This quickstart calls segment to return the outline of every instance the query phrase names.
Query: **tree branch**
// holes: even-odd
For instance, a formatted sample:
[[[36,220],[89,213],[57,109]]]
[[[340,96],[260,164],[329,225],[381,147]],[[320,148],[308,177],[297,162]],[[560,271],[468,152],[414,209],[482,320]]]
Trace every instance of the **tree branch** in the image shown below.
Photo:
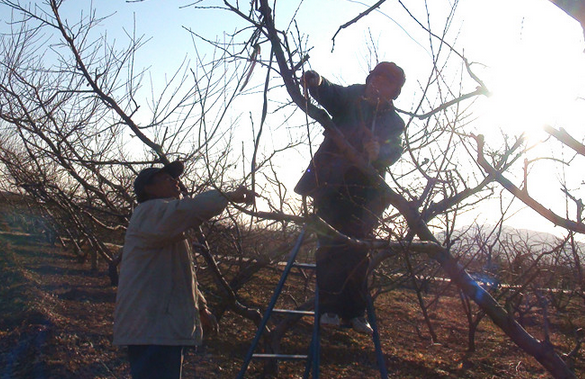
[[[530,196],[526,191],[522,190],[516,186],[501,173],[488,163],[483,153],[485,144],[483,135],[474,136],[478,146],[478,153],[477,162],[484,170],[488,174],[494,177],[497,182],[499,183],[517,198],[541,215],[554,224],[559,225],[569,230],[580,233],[585,233],[585,224],[566,219],[558,215],[551,210],[546,208],[541,204]]]
[[[292,99],[297,105],[320,123],[332,136],[335,143],[352,163],[369,175],[385,190],[390,202],[405,218],[410,228],[418,235],[421,240],[433,242],[439,245],[438,241],[428,228],[419,212],[402,196],[392,190],[371,165],[366,162],[344,138],[325,111],[306,103],[294,79],[294,73],[288,66],[274,22],[268,0],[260,0],[261,6],[260,11],[263,16],[266,33],[271,42],[279,68],[287,90]],[[446,249],[442,249],[431,256],[438,261],[456,285],[468,296],[475,301],[506,334],[519,346],[526,352],[534,357],[556,378],[575,378],[575,376],[550,345],[542,343],[527,332],[517,321],[513,319],[491,295],[474,281],[455,258]]]

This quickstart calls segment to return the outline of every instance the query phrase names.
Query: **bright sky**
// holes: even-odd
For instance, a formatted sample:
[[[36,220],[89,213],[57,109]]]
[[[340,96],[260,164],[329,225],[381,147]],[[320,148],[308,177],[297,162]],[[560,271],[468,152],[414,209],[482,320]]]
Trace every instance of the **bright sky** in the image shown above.
[[[585,62],[583,31],[577,22],[546,0],[461,0],[447,40],[456,40],[457,47],[470,61],[483,63],[474,67],[494,95],[483,100],[478,109],[480,130],[489,138],[491,132],[501,129],[516,133],[525,131],[534,135],[535,140],[542,137],[539,131],[543,123],[564,128],[578,138],[584,134]],[[308,46],[312,46],[310,66],[325,76],[342,84],[362,83],[373,61],[369,58],[372,45],[366,42],[371,37],[377,47],[380,60],[394,61],[405,69],[408,80],[396,106],[407,111],[420,99],[419,85],[424,84],[429,74],[430,51],[428,37],[396,2],[387,1],[381,9],[339,33],[333,53],[331,39],[339,27],[376,1],[331,0],[305,1],[295,17],[301,34],[308,35]],[[194,58],[194,41],[183,26],[211,39],[222,38],[223,32],[233,32],[242,22],[225,12],[179,8],[194,1],[146,0],[142,2],[127,3],[120,0],[94,0],[93,5],[99,16],[113,15],[100,26],[111,37],[117,39],[120,47],[126,45],[125,33],[131,33],[134,26],[137,34],[151,39],[137,56],[138,67],[150,67],[155,82],[173,73],[186,56]],[[432,31],[440,35],[452,1],[429,0]],[[281,0],[277,5],[277,22],[279,29],[289,24],[294,10],[286,8],[298,2],[290,0]],[[549,229],[550,224],[528,214],[515,223],[539,230]],[[87,7],[89,3],[70,0],[63,5],[72,21],[77,19],[80,5]],[[426,13],[423,0],[405,1],[411,11],[424,22]],[[307,162],[294,157],[298,167],[289,168],[290,186],[294,184]],[[533,196],[546,196],[551,180],[545,180],[543,185],[535,186]],[[196,41],[200,54],[208,51],[204,42]],[[10,20],[6,10],[0,7],[0,20]],[[203,1],[200,5],[221,4],[221,1]],[[550,178],[551,174],[544,172],[535,176]],[[250,110],[260,114],[261,104]],[[238,109],[250,108],[247,103]],[[471,92],[474,86],[462,91]],[[583,181],[581,173],[576,181]]]

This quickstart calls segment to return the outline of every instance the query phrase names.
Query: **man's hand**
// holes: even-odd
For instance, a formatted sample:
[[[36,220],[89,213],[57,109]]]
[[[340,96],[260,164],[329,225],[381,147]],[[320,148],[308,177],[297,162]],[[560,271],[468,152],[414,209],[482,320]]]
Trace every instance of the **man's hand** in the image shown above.
[[[320,86],[322,82],[322,78],[321,77],[317,72],[310,70],[311,71],[306,71],[303,75],[302,80],[303,86],[306,88],[312,88]]]
[[[215,336],[219,333],[219,327],[216,317],[206,308],[202,308],[199,312],[201,324],[203,328],[204,335],[208,335]]]
[[[226,195],[230,202],[239,203],[243,203],[247,205],[253,204],[256,196],[258,196],[258,194],[251,190],[250,190],[243,186],[239,186],[235,191],[227,192]]]

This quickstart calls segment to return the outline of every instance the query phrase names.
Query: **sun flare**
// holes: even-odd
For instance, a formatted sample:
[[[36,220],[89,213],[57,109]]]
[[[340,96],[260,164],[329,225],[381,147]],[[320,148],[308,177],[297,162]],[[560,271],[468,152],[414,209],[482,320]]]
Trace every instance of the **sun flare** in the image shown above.
[[[541,130],[544,125],[553,122],[555,113],[559,106],[562,89],[543,73],[542,68],[536,65],[515,63],[500,72],[492,81],[490,90],[492,94],[488,101],[488,112],[491,123],[509,134],[523,134],[530,135]]]
[[[553,56],[543,55],[541,51],[534,51],[521,50],[514,53],[507,52],[505,60],[503,59],[493,69],[489,78],[486,82],[491,94],[487,102],[486,116],[488,123],[511,135],[519,135],[523,132],[528,139],[539,138],[545,125],[554,125],[569,122],[575,102],[579,95],[578,82],[574,76],[573,62],[561,61]]]

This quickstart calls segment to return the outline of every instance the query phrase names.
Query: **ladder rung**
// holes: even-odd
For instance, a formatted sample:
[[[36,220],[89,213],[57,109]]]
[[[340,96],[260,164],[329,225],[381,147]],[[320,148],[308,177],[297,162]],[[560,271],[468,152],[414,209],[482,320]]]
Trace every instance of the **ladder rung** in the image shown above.
[[[302,268],[310,269],[314,269],[316,268],[316,264],[304,263],[293,263],[293,267]]]
[[[266,359],[270,359],[291,360],[305,360],[309,357],[306,355],[297,355],[275,354],[253,354],[253,358]]]
[[[315,312],[311,311],[296,310],[280,309],[273,309],[272,312],[283,314],[290,314],[306,316],[313,316]]]

